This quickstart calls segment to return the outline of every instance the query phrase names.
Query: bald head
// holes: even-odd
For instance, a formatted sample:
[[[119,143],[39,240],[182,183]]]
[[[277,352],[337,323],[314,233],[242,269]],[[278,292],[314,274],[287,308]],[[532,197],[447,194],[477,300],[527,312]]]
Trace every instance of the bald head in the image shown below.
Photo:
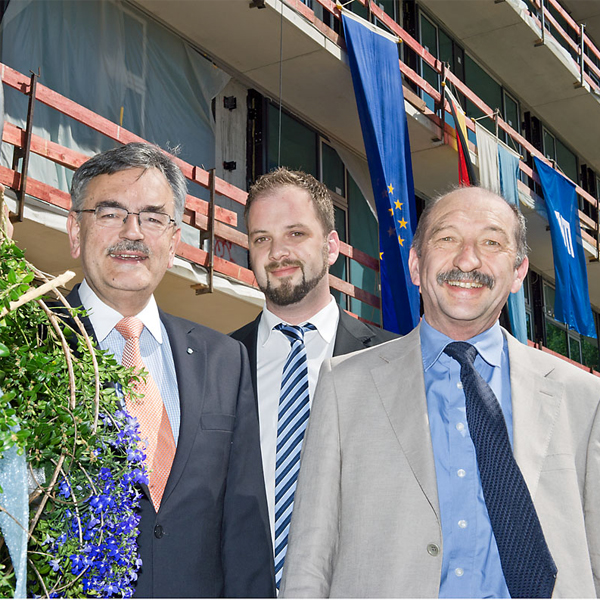
[[[502,198],[484,189],[471,187],[454,190],[429,205],[419,221],[409,258],[409,266],[413,283],[419,287],[423,301],[424,315],[429,324],[454,340],[467,340],[492,327],[497,320],[509,294],[518,291],[527,272],[528,260],[526,255],[525,222],[520,212]]]
[[[412,243],[412,247],[420,258],[428,229],[436,209],[441,207],[444,203],[459,198],[470,199],[484,203],[500,203],[507,206],[514,215],[514,240],[516,249],[515,268],[520,266],[528,253],[526,238],[526,221],[521,211],[515,206],[502,197],[482,187],[461,187],[436,198],[426,206],[419,219]]]

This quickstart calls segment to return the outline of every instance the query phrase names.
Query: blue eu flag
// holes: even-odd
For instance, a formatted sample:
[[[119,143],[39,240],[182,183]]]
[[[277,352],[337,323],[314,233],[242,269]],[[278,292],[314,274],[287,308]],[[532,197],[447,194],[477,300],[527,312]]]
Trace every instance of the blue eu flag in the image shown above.
[[[554,313],[556,319],[583,335],[596,338],[593,315],[590,304],[585,256],[582,244],[575,184],[541,160],[534,156],[535,165],[541,181],[550,229],[554,259],[556,290]]]
[[[343,21],[346,43],[357,104],[379,221],[381,293],[384,328],[405,335],[419,323],[420,306],[418,288],[411,282],[408,266],[408,258],[416,220],[416,215],[411,157],[397,45],[392,39],[375,31],[344,12]]]

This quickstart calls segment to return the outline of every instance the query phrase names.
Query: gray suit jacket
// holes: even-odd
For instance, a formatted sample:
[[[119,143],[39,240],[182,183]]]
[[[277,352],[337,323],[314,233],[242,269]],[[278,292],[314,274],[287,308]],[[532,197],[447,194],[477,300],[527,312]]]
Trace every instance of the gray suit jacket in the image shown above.
[[[419,327],[407,336],[377,347],[324,363],[305,441],[281,593],[287,597],[438,597],[443,547],[435,469],[427,412]],[[554,597],[594,597],[600,590],[600,379],[553,356],[524,346],[504,331],[508,341],[511,382],[515,456],[529,488],[549,547],[558,568]]]

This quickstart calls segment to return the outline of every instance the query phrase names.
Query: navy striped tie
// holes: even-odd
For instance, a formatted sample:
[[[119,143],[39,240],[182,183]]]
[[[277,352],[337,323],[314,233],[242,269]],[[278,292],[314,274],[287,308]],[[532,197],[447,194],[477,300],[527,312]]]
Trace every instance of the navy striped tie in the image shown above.
[[[544,536],[535,508],[525,481],[513,455],[503,414],[498,400],[490,387],[475,368],[474,362],[478,352],[474,346],[466,342],[451,342],[443,351],[460,364],[460,376],[465,395],[467,420],[471,437],[475,448],[483,493],[498,549],[507,586],[512,598],[550,598],[554,588],[557,570]]]
[[[276,585],[279,589],[287,547],[289,529],[300,462],[301,447],[309,416],[309,397],[308,364],[306,350],[304,343],[304,332],[317,329],[314,325],[307,323],[303,326],[294,326],[281,323],[275,327],[289,338],[291,348],[283,369],[278,416],[275,480],[275,565]]]

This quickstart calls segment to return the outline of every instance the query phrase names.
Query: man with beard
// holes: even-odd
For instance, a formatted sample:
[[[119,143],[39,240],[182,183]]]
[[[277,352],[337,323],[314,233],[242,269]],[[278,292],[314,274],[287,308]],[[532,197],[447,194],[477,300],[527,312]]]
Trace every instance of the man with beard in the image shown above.
[[[200,325],[161,312],[152,294],[175,259],[187,189],[182,171],[158,148],[149,144],[132,143],[96,155],[81,166],[73,176],[71,191],[72,206],[67,223],[72,257],[81,259],[85,279],[67,298],[72,307],[82,306],[89,312],[84,324],[101,348],[112,352],[123,365],[148,371],[143,383],[136,384],[135,391],[143,396],[138,400],[128,397],[123,399],[127,411],[138,419],[150,482],[142,487],[138,544],[142,563],[135,589],[136,597],[268,597],[274,595],[272,552],[261,466],[258,422],[245,347],[232,339]]]
[[[425,314],[418,328],[399,340],[324,364],[305,445],[282,589],[285,597],[421,597],[472,598],[595,597],[600,588],[600,379],[554,356],[523,345],[501,328],[497,320],[509,294],[519,290],[528,268],[524,215],[500,197],[480,188],[460,188],[429,205],[419,220],[408,262],[412,279],[420,288]]]
[[[249,354],[254,385],[257,392],[264,473],[274,546],[276,582],[279,586],[287,545],[287,537],[292,510],[302,441],[321,364],[327,358],[363,349],[393,338],[392,334],[367,325],[343,312],[329,292],[328,270],[338,257],[340,242],[334,227],[334,211],[331,197],[325,185],[306,173],[280,168],[261,177],[250,189],[245,210],[245,218],[248,231],[250,262],[258,284],[266,299],[266,306],[257,319],[231,334],[246,345]]]

